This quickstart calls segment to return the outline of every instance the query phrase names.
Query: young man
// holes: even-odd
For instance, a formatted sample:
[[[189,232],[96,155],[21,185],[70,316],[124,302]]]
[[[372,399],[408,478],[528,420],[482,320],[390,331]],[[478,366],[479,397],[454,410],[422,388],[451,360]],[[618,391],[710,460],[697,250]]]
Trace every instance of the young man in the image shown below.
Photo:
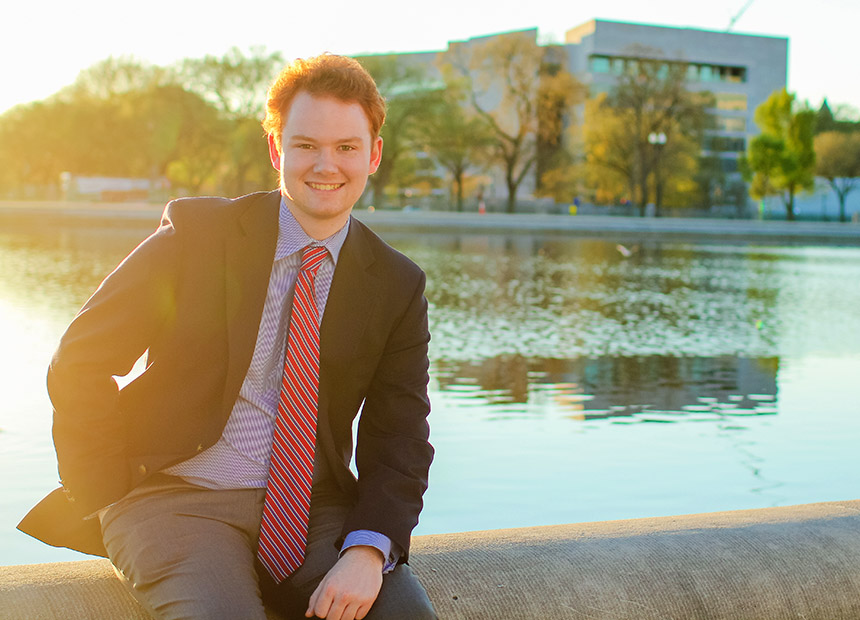
[[[178,200],[168,204],[160,227],[108,276],[70,325],[52,361],[47,382],[54,409],[54,437],[63,485],[32,510],[18,527],[43,541],[109,557],[137,599],[158,618],[266,618],[262,600],[288,617],[423,619],[436,617],[425,593],[406,563],[411,532],[417,522],[433,451],[428,441],[428,330],[423,271],[349,215],[381,159],[384,104],[371,77],[354,59],[325,55],[287,65],[270,88],[265,122],[272,164],[279,172],[281,190],[233,199],[205,198]],[[145,352],[147,363],[143,374],[120,390],[113,377],[126,374]],[[352,423],[359,411],[355,479],[348,466],[353,451]]]

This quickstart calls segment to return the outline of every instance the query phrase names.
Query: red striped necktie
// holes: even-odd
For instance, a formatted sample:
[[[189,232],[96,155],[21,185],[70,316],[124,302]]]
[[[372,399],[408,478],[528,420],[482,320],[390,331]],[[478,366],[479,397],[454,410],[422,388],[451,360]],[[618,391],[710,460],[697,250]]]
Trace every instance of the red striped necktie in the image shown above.
[[[272,456],[262,519],[258,553],[260,560],[278,584],[302,565],[305,555],[314,460],[318,398],[319,356],[319,328],[314,283],[317,272],[327,253],[326,248],[307,246],[303,251],[301,267],[296,282],[287,341],[287,350],[273,441]]]

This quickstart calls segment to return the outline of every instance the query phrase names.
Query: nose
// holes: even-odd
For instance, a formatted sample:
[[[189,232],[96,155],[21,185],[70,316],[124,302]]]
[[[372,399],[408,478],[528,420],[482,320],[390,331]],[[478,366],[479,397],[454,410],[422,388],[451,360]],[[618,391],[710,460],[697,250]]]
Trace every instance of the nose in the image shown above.
[[[335,160],[335,155],[333,151],[329,149],[320,149],[314,165],[314,172],[324,174],[329,173],[333,173],[337,171],[337,166]]]

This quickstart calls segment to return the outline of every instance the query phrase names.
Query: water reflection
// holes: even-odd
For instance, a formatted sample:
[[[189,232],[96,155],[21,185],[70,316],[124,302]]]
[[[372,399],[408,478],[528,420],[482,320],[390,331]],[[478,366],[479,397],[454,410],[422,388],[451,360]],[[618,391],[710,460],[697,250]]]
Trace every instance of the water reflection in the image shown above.
[[[0,230],[0,299],[27,312],[46,313],[67,324],[98,284],[151,230],[151,226],[120,228],[107,222],[97,225],[59,225],[49,220],[42,222],[2,223]]]
[[[449,359],[472,359],[515,353],[528,357],[559,358],[617,356],[707,356],[740,355],[760,357],[774,355],[782,318],[772,310],[779,304],[780,283],[773,276],[784,265],[760,261],[742,251],[731,254],[709,254],[692,245],[640,244],[628,258],[609,241],[583,239],[561,240],[530,237],[515,240],[503,238],[434,239],[427,243],[405,242],[404,249],[419,260],[428,272],[428,293],[431,303],[436,356]]]
[[[472,400],[503,410],[507,416],[517,411],[527,415],[546,410],[547,403],[567,417],[576,420],[611,419],[615,421],[660,422],[696,421],[778,413],[777,375],[779,368],[779,358],[642,356],[563,359],[530,359],[520,355],[500,355],[474,362],[444,361],[437,362],[435,375],[439,390],[449,393],[465,404]]]

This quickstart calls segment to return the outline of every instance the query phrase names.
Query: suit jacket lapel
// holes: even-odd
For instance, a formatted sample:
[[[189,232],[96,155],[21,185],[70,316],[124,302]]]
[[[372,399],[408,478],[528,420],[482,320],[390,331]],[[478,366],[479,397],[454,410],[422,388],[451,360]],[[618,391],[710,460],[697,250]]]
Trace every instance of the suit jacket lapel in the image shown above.
[[[321,359],[348,358],[358,355],[357,347],[373,313],[373,307],[378,299],[376,277],[369,270],[375,259],[361,226],[357,221],[353,220],[350,224],[349,232],[340,253],[327,301],[320,329],[320,351]]]
[[[225,276],[225,288],[228,346],[227,372],[225,384],[224,404],[229,413],[246,374],[254,349],[274,258],[275,247],[277,242],[280,195],[277,190],[250,202],[236,220],[236,231],[226,237]]]

